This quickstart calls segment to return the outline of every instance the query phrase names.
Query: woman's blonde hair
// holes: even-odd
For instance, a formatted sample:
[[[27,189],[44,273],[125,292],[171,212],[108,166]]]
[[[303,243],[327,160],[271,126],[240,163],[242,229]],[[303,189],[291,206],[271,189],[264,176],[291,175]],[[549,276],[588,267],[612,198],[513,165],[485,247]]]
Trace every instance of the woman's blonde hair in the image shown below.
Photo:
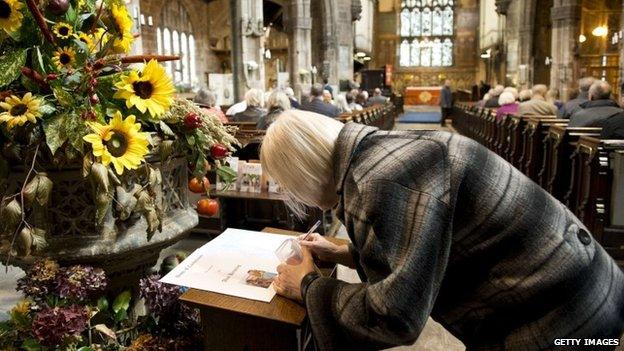
[[[291,109],[291,104],[289,99],[287,95],[284,93],[280,91],[276,91],[272,93],[271,93],[267,100],[267,108],[269,109],[278,107],[285,111]]]
[[[286,203],[295,214],[301,218],[305,213],[305,206],[321,207],[324,194],[329,187],[334,187],[333,175],[333,166],[334,151],[337,138],[344,125],[334,119],[310,112],[298,110],[287,110],[279,116],[276,120],[268,129],[262,143],[260,157],[263,170],[281,186],[287,197]]]
[[[253,88],[248,91],[245,95],[245,101],[247,104],[247,106],[257,107],[261,107],[263,106],[264,98],[264,94],[261,90]]]

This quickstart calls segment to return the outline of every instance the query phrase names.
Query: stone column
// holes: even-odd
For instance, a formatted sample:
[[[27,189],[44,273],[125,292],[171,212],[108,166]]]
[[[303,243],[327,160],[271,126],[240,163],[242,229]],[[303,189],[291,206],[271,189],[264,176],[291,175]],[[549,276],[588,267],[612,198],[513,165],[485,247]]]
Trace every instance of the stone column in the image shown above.
[[[623,41],[621,37],[619,42],[620,48],[620,57],[619,82],[618,82],[620,86],[615,89],[615,90],[619,91],[621,101],[622,99],[621,95],[624,95],[624,90],[620,89],[620,88],[624,82],[624,39]],[[624,1],[623,4],[622,15],[621,17],[620,34],[624,32]]]
[[[578,79],[579,71],[575,63],[578,47],[578,39],[580,31],[581,0],[555,0],[551,11],[552,25],[552,55],[551,78],[551,87],[559,89],[560,93],[560,97],[563,101],[567,101],[570,94],[573,90]]]
[[[241,28],[242,40],[241,44],[242,50],[241,54],[243,75],[246,89],[256,88],[265,90],[265,71],[264,64],[265,36],[263,16],[263,0],[239,0],[241,5]]]
[[[240,0],[230,0],[231,32],[231,54],[233,78],[233,97],[235,102],[241,101],[243,94],[245,90],[244,85],[244,77],[242,59],[242,42],[241,25],[242,21],[241,16],[241,7]]]
[[[292,0],[288,9],[288,23],[287,25],[289,37],[290,83],[298,97],[302,90],[307,89],[311,83],[310,75],[300,75],[301,71],[309,72],[312,66],[311,51],[311,36],[312,22],[310,10],[310,0]]]
[[[517,0],[520,2],[521,18],[519,27],[518,42],[518,82],[521,87],[525,86],[530,87],[533,83],[533,37],[535,20],[536,0]]]

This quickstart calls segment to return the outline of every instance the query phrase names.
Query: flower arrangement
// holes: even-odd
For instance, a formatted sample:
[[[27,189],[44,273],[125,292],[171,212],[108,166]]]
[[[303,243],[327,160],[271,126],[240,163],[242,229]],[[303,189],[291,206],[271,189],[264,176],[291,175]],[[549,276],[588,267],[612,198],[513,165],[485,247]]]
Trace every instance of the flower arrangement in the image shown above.
[[[160,283],[156,274],[140,280],[140,297],[144,299],[149,314],[135,318],[129,315],[133,298],[129,291],[122,292],[109,303],[104,291],[107,286],[107,277],[101,269],[85,266],[60,267],[56,262],[46,259],[37,261],[18,282],[18,290],[26,297],[10,311],[10,320],[0,323],[0,350],[65,350],[94,351],[98,350],[185,351],[202,350],[198,312],[182,304],[177,300],[183,291],[178,287]]]
[[[222,170],[221,161],[237,142],[232,135],[234,131],[222,125],[218,119],[185,100],[177,99],[174,83],[160,62],[179,57],[151,55],[126,56],[131,50],[134,39],[132,20],[121,0],[0,0],[0,166],[0,248],[11,255],[25,255],[46,250],[46,231],[28,223],[28,214],[34,206],[47,207],[54,184],[45,170],[76,164],[82,165],[84,180],[93,184],[93,199],[97,209],[94,221],[101,226],[111,207],[114,220],[123,221],[141,215],[148,223],[148,239],[162,227],[162,197],[156,188],[162,181],[160,171],[150,165],[150,155],[159,156],[162,163],[174,156],[186,156],[196,177],[203,177],[210,162]],[[20,164],[23,168],[19,191],[6,194],[6,180]]]

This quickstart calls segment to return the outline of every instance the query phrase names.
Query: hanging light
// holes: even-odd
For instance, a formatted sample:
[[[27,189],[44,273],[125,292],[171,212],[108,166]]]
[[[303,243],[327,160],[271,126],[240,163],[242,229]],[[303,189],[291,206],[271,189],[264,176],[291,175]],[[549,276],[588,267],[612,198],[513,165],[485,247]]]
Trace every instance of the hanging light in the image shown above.
[[[373,59],[371,57],[367,56],[366,55],[363,59],[363,61],[370,61]]]
[[[584,43],[587,39],[587,37],[585,35],[581,34],[579,36],[579,41],[580,43]]]
[[[605,37],[608,33],[608,28],[605,26],[599,26],[595,28],[594,28],[591,34],[597,37]]]
[[[361,58],[363,58],[367,56],[368,55],[364,52],[360,52],[362,51],[356,53],[356,57]]]

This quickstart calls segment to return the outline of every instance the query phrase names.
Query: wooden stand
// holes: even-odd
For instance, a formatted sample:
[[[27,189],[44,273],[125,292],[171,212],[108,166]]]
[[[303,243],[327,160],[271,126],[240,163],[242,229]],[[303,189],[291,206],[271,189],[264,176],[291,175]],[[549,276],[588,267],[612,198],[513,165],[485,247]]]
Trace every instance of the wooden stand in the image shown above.
[[[276,295],[270,303],[256,301],[210,292],[192,289],[181,296],[180,300],[200,310],[204,339],[204,350],[258,351],[303,350],[308,340],[303,340],[305,335],[303,331],[306,312],[304,307],[293,301]],[[272,228],[264,228],[264,232],[287,235],[297,235],[301,233]],[[323,275],[332,275],[335,267],[328,270],[323,270]],[[345,240],[327,238],[338,244],[345,244]]]

